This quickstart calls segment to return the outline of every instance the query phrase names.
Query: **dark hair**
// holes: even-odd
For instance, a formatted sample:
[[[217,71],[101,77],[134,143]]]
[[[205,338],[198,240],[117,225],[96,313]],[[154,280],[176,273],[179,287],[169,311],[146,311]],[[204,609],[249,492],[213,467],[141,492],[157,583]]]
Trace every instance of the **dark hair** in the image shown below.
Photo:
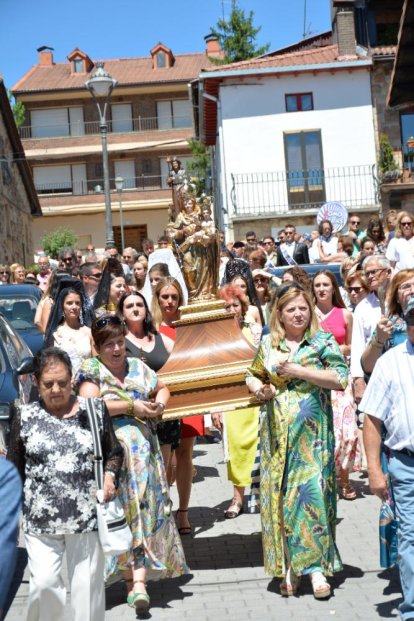
[[[275,240],[273,236],[269,235],[265,235],[263,238],[263,242],[266,239],[270,239],[274,244],[275,242]]]
[[[99,269],[99,264],[96,262],[86,262],[80,266],[80,276],[82,277],[91,275],[93,270],[95,269]]]
[[[155,263],[148,271],[149,275],[150,274],[155,271],[161,272],[160,273],[163,278],[170,276],[168,265],[165,263]]]
[[[294,266],[285,270],[282,276],[282,281],[285,273],[288,273],[292,275],[294,284],[299,284],[306,291],[310,292],[312,287],[312,283],[311,279],[305,269],[299,266]],[[288,284],[287,282],[282,284]]]
[[[360,247],[361,251],[363,250],[366,243],[369,242],[375,244],[375,240],[368,236],[365,236],[360,242]]]
[[[255,231],[251,230],[247,232],[246,232],[245,236],[247,239],[247,236],[253,236],[253,234],[256,238],[256,234]]]
[[[234,241],[233,248],[244,248],[245,244],[241,241],[236,241],[235,243]]]
[[[140,297],[144,304],[145,310],[146,311],[145,318],[143,323],[143,327],[145,336],[151,334],[156,335],[157,331],[154,325],[151,313],[148,306],[145,297],[141,293],[137,292],[125,292],[120,298],[118,304],[117,312],[117,316],[123,321],[125,321],[123,315],[124,304],[127,298],[131,296],[136,296]]]
[[[347,235],[342,235],[344,236],[340,236],[338,241],[341,242],[342,246],[342,250],[350,257],[352,255],[354,248],[353,241],[351,237]]]
[[[95,320],[92,324],[91,330],[93,339],[96,346],[99,348],[110,338],[121,336],[125,336],[127,331],[125,323],[119,316],[115,315],[107,314]]]
[[[384,241],[385,239],[385,235],[382,220],[374,217],[369,220],[367,227],[366,232],[367,237],[369,237],[374,241]],[[379,228],[380,230],[378,240],[374,240],[374,238],[372,238],[372,229],[374,228]]]
[[[37,381],[39,381],[46,367],[59,363],[63,364],[66,368],[71,378],[72,374],[72,364],[69,355],[64,351],[56,347],[47,347],[49,348],[42,349],[34,356],[33,363],[33,373]]]
[[[316,299],[314,288],[315,279],[320,275],[325,276],[330,280],[333,289],[332,294],[332,302],[334,307],[347,308],[342,298],[338,284],[336,278],[333,273],[328,270],[320,270],[314,274],[312,284],[312,292],[315,301]]]
[[[162,235],[158,237],[158,243],[161,242],[169,242],[170,240],[170,238],[166,235]]]
[[[318,229],[319,235],[323,236],[323,225],[327,223],[330,225],[331,231],[331,235],[333,231],[333,226],[331,221],[327,219],[323,219],[320,223],[318,227]]]

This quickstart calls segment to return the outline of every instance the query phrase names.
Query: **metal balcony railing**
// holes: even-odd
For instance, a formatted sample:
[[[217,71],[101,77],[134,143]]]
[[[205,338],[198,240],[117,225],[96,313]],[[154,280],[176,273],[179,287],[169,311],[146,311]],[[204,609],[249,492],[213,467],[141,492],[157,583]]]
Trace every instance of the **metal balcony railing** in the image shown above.
[[[402,159],[403,167],[409,169],[411,173],[414,171],[414,150],[413,148],[409,148],[405,145],[402,150]]]
[[[108,132],[112,134],[151,131],[159,131],[175,129],[190,129],[192,126],[192,120],[190,116],[169,115],[171,116],[147,117],[140,116],[137,118],[131,118],[112,120],[108,120]],[[79,121],[60,125],[46,124],[48,125],[24,126],[19,127],[19,134],[21,139],[38,139],[54,137],[58,138],[69,137],[79,137],[87,135],[96,135],[100,134],[100,126],[99,121],[84,122]]]
[[[378,205],[378,186],[375,174],[375,165],[360,165],[356,166],[287,171],[248,173],[238,173],[230,175],[232,179],[231,198],[235,216],[246,216],[275,215],[287,213],[293,210],[317,209],[326,202],[334,201],[343,203],[348,209],[375,207]]]
[[[50,195],[80,195],[103,194],[104,190],[104,186],[103,179],[94,179],[90,180],[69,181],[46,183],[43,184],[35,183],[36,190],[38,194],[43,196]],[[163,189],[167,187],[165,180],[161,175],[142,175],[129,178],[124,178],[123,192],[134,191],[147,191]],[[111,177],[110,182],[111,191],[115,192],[115,179]]]

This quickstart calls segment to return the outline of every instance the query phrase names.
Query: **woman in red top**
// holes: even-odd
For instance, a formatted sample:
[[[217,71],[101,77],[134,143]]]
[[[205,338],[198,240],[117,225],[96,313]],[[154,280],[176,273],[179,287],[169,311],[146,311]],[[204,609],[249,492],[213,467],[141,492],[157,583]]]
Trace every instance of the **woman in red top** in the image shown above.
[[[350,381],[344,391],[332,391],[332,404],[334,419],[335,445],[335,460],[337,471],[340,481],[341,494],[344,499],[351,500],[356,499],[356,493],[349,480],[349,472],[353,470],[359,470],[360,464],[360,453],[358,443],[358,431],[356,421],[356,410]],[[344,357],[349,357],[351,348],[352,328],[352,313],[345,308],[335,276],[329,271],[322,270],[315,275],[313,281],[313,290],[316,306],[315,310],[322,329],[333,334]]]
[[[189,416],[182,420],[180,446],[175,449],[176,461],[176,481],[179,498],[179,507],[177,511],[177,522],[179,533],[183,535],[191,534],[192,528],[188,519],[188,508],[191,492],[193,476],[193,449],[195,436],[204,435],[204,416]],[[151,308],[154,322],[159,332],[175,340],[176,336],[176,329],[172,324],[180,318],[179,308],[183,305],[183,294],[180,284],[173,277],[168,277],[161,280],[155,288]]]

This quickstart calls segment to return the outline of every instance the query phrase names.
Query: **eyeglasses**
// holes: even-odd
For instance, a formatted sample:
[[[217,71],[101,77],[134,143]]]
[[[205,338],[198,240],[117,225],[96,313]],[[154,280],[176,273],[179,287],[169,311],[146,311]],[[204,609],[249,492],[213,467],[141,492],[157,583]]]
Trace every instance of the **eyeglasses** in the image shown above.
[[[360,221],[352,220],[349,222],[352,224],[359,225],[360,223]]]
[[[363,288],[364,287],[353,286],[355,287],[348,287],[348,290],[351,294],[352,292],[356,293],[360,293]]]
[[[111,324],[116,325],[122,325],[122,322],[123,323],[119,317],[115,315],[110,315],[112,316],[106,316],[99,319],[95,321],[95,326],[97,329],[101,329]]]
[[[293,230],[286,230],[285,233],[287,235],[292,235],[296,232]]]
[[[246,238],[246,241],[250,243],[254,243],[256,241],[255,238]]]
[[[44,389],[49,390],[50,390],[57,384],[60,389],[64,389],[65,388],[70,384],[71,380],[72,379],[69,379],[65,380],[59,380],[49,381],[43,382],[41,379],[41,383]]]
[[[386,270],[388,268],[375,268],[377,269],[367,270],[364,272],[366,277],[369,278],[369,277],[374,276],[378,273]]]
[[[412,226],[412,222],[401,222],[401,226],[405,226],[403,227],[407,226],[411,227]]]
[[[73,257],[65,257],[67,258],[63,258],[63,262],[71,262],[73,261]]]
[[[414,288],[414,283],[404,283],[398,287],[398,290],[402,291],[406,291],[413,290]]]
[[[102,275],[102,273],[96,273],[94,274],[90,274],[89,277],[97,279],[100,279]]]
[[[4,274],[8,275],[11,273],[7,271],[0,271],[0,274]]]
[[[261,278],[262,277],[258,277],[256,278],[255,278],[253,282],[254,282],[254,284],[266,283],[267,281],[267,279],[265,277]]]

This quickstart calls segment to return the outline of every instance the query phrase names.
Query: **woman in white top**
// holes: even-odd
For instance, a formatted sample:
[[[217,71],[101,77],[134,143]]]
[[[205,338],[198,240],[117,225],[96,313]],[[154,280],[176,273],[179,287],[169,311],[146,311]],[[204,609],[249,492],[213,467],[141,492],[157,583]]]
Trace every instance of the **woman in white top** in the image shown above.
[[[395,237],[392,238],[387,247],[386,256],[389,260],[393,268],[395,273],[403,269],[414,269],[414,217],[405,211],[403,211],[398,214],[395,232]]]
[[[332,235],[333,231],[332,223],[326,219],[321,221],[318,228],[320,236],[313,243],[312,249],[315,247],[315,254],[319,256],[319,262],[330,262],[329,257],[337,254],[338,248],[338,238]]]

